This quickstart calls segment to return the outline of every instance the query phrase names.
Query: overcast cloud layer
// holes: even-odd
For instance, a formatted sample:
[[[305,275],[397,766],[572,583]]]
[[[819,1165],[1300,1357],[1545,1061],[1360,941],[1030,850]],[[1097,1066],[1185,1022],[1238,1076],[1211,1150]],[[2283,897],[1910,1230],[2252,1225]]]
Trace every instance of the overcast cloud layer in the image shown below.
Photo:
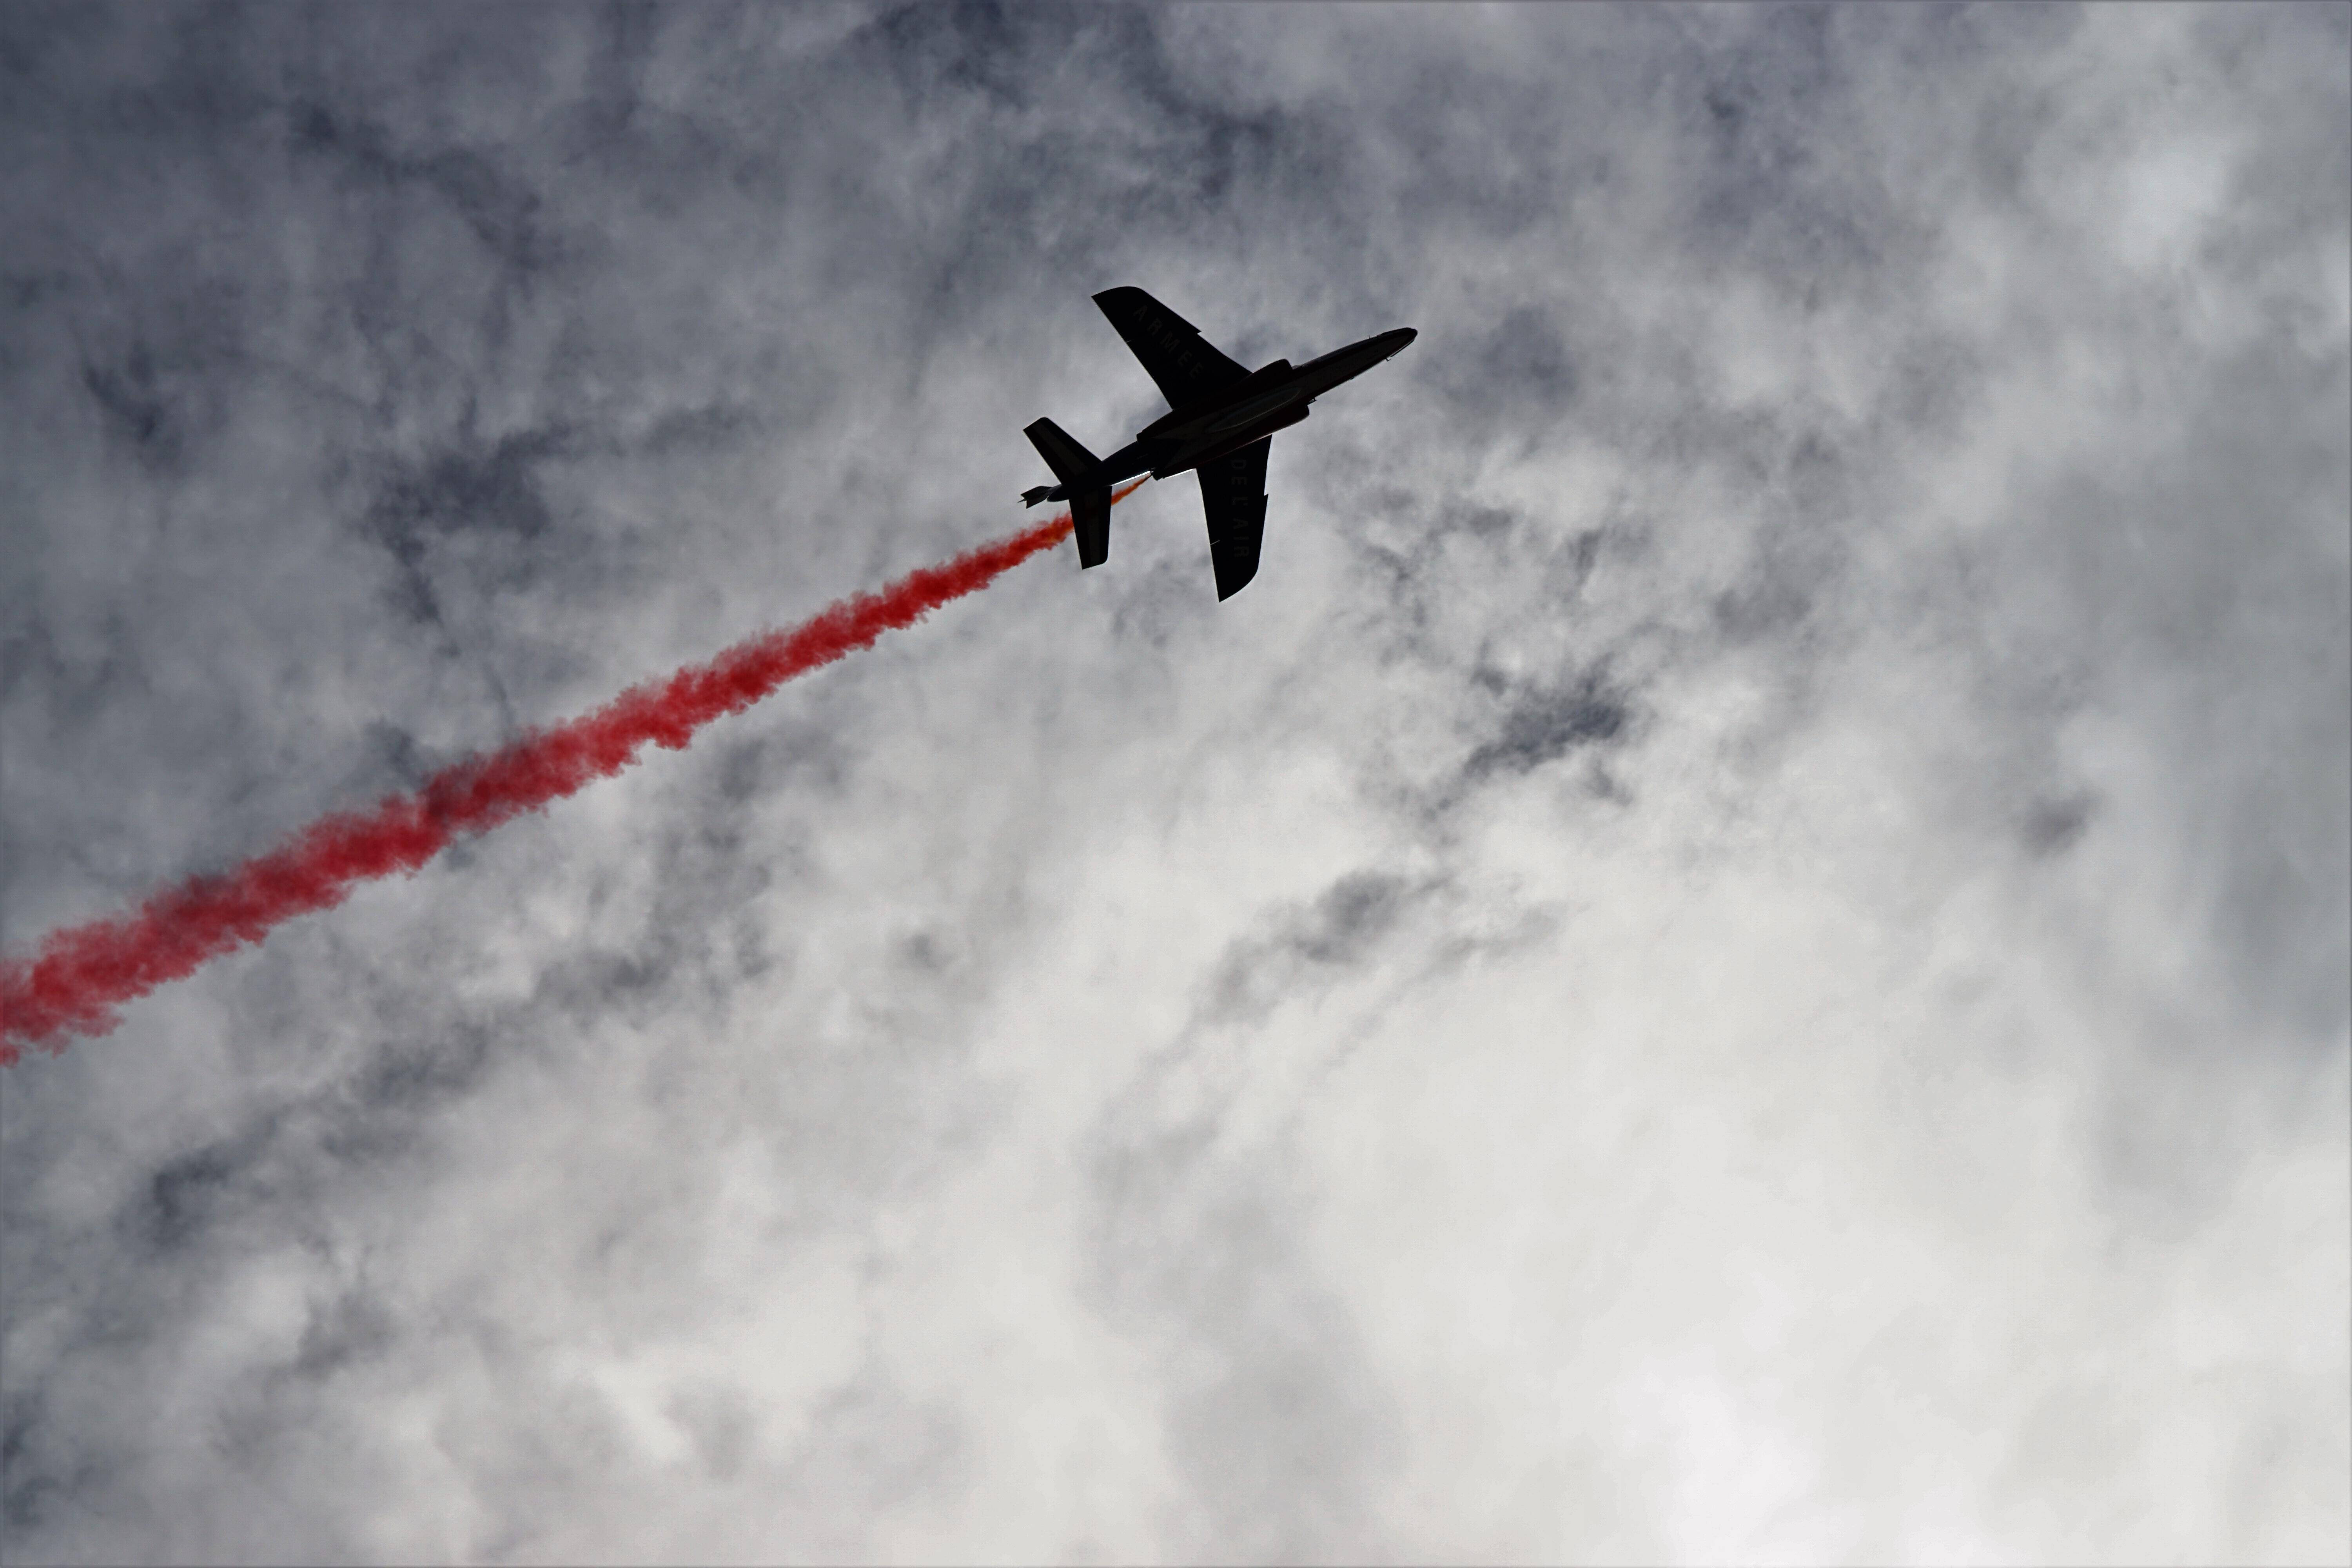
[[[0,10],[0,552],[5,941],[13,952],[753,632],[1017,526],[1039,413],[1105,451],[1160,406],[1088,294],[1140,284],[1252,365],[1411,324],[1420,342],[1275,440],[1265,568],[1220,607],[1189,477],[1121,506],[1108,567],[1081,575],[1066,549],[707,736],[131,1006],[120,1031],[0,1081],[8,1562],[510,1560],[2345,1561],[2352,1529],[2347,966],[2352,590],[2352,34],[2347,8],[1916,9],[44,9]]]

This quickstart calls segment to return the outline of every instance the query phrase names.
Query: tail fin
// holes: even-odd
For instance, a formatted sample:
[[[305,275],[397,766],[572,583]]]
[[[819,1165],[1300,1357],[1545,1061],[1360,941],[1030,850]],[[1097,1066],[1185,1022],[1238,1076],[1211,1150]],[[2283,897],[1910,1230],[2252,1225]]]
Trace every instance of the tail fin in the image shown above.
[[[1110,504],[1110,487],[1092,478],[1102,469],[1099,460],[1049,419],[1040,418],[1024,431],[1062,484],[1058,487],[1068,496],[1082,568],[1099,564],[1108,559]]]

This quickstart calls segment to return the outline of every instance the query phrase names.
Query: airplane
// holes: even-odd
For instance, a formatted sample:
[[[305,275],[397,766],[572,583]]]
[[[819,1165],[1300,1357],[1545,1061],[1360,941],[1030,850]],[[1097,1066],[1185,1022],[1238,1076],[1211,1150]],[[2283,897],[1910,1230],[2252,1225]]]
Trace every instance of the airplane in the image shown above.
[[[1171,411],[1139,432],[1132,444],[1099,460],[1049,419],[1040,417],[1024,431],[1060,483],[1024,491],[1024,505],[1069,500],[1082,570],[1107,561],[1112,485],[1143,472],[1161,480],[1190,469],[1197,473],[1204,502],[1218,599],[1226,600],[1252,580],[1258,567],[1265,511],[1265,479],[1271,435],[1307,418],[1312,399],[1402,352],[1418,334],[1404,327],[1367,338],[1297,367],[1280,358],[1251,373],[1205,342],[1194,327],[1139,288],[1121,286],[1092,296],[1166,397]]]

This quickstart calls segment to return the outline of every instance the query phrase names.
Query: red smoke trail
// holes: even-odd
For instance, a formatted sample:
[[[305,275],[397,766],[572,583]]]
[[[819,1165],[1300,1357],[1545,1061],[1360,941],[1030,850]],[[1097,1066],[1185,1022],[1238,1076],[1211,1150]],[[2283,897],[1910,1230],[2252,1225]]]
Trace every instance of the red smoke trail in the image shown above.
[[[1018,535],[908,575],[875,595],[853,595],[797,627],[758,636],[661,682],[635,687],[592,714],[442,771],[414,794],[387,797],[372,811],[323,817],[284,845],[220,876],[197,877],[155,896],[133,914],[53,932],[32,960],[0,960],[0,1066],[16,1064],[26,1043],[61,1052],[69,1036],[103,1034],[117,1023],[114,1009],[244,943],[258,943],[278,922],[335,905],[360,881],[420,868],[461,833],[481,833],[616,773],[635,761],[646,742],[681,750],[702,726],[763,699],[785,681],[872,644],[886,630],[902,628],[1060,542],[1072,526],[1066,511]],[[1139,479],[1114,493],[1120,500],[1144,481]]]

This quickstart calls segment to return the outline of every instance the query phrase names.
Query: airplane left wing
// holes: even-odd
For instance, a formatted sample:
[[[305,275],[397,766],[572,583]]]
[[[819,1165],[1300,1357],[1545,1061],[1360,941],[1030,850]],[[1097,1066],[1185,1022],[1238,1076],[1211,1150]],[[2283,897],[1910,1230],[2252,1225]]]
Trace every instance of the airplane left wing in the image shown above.
[[[1248,375],[1244,367],[1206,342],[1196,328],[1139,288],[1120,287],[1094,295],[1095,301],[1138,357],[1172,408],[1180,408]]]
[[[1199,468],[1197,473],[1204,504],[1218,597],[1223,602],[1249,583],[1258,568],[1265,510],[1265,479],[1271,442],[1269,437]]]

